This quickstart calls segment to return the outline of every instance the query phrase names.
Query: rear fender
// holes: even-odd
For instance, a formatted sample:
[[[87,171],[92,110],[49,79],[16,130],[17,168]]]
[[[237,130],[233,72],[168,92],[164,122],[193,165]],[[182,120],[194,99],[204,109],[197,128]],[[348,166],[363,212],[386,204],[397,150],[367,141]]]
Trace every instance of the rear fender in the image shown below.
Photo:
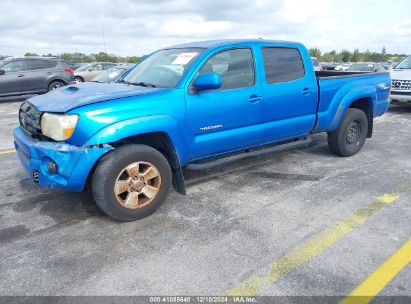
[[[337,95],[332,102],[333,106],[331,107],[336,109],[334,116],[329,115],[328,120],[324,127],[326,131],[335,131],[338,127],[347,110],[351,105],[354,102],[360,99],[367,99],[370,101],[370,105],[372,110],[371,116],[376,112],[377,108],[377,92],[375,87],[371,86],[364,87],[359,87],[352,90],[346,94],[344,98],[340,101],[337,100]]]

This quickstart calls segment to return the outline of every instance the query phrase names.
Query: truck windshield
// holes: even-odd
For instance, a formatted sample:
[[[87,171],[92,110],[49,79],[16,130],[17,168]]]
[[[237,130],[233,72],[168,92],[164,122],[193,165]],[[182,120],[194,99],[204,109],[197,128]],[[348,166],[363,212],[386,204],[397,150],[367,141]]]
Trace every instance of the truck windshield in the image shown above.
[[[125,77],[120,81],[130,84],[153,87],[174,88],[178,83],[194,60],[199,54],[203,52],[203,49],[197,48],[185,48],[183,49],[168,49],[155,52],[139,64]]]
[[[411,55],[409,56],[399,63],[395,68],[398,69],[411,69]]]

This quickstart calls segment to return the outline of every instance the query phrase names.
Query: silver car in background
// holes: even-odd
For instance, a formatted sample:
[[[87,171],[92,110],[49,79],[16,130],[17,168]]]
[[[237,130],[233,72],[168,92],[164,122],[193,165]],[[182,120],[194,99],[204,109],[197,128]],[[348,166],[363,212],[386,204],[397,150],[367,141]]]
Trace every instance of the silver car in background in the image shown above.
[[[315,57],[311,57],[312,62],[314,66],[314,71],[322,71],[324,70],[320,64],[317,58]]]
[[[392,87],[391,92],[389,97],[390,97],[391,102],[398,102],[411,103],[411,55],[408,56],[393,69],[390,71],[392,82]]]
[[[104,71],[116,65],[117,64],[106,62],[94,62],[96,63],[92,63],[80,66],[79,68],[74,71],[74,79],[76,83],[78,83],[90,81]]]

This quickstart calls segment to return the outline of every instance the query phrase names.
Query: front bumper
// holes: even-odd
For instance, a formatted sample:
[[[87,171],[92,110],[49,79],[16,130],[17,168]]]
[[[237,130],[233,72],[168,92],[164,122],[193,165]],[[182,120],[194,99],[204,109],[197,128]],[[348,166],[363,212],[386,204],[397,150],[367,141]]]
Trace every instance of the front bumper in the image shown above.
[[[24,168],[32,179],[42,187],[63,189],[76,192],[82,191],[88,176],[95,163],[106,153],[112,149],[111,147],[79,147],[63,143],[43,141],[39,141],[32,138],[25,133],[19,125],[14,131],[14,143],[20,161]],[[57,166],[57,172],[53,175],[47,168],[47,162],[53,161]]]
[[[392,102],[398,102],[411,103],[411,91],[391,91],[390,95],[389,97]]]

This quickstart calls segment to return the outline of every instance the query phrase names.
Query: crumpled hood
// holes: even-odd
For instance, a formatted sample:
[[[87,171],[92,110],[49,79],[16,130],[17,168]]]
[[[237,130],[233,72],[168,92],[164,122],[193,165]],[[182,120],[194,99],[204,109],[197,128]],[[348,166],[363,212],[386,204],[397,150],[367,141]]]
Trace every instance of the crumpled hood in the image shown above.
[[[411,80],[411,69],[394,69],[390,71],[391,79],[396,80]]]
[[[139,86],[129,85],[121,83],[86,83],[71,85],[57,89],[45,94],[29,98],[28,101],[35,106],[38,110],[43,111],[63,113],[82,106],[94,103],[127,97],[156,93],[165,89],[157,88],[152,88]]]

